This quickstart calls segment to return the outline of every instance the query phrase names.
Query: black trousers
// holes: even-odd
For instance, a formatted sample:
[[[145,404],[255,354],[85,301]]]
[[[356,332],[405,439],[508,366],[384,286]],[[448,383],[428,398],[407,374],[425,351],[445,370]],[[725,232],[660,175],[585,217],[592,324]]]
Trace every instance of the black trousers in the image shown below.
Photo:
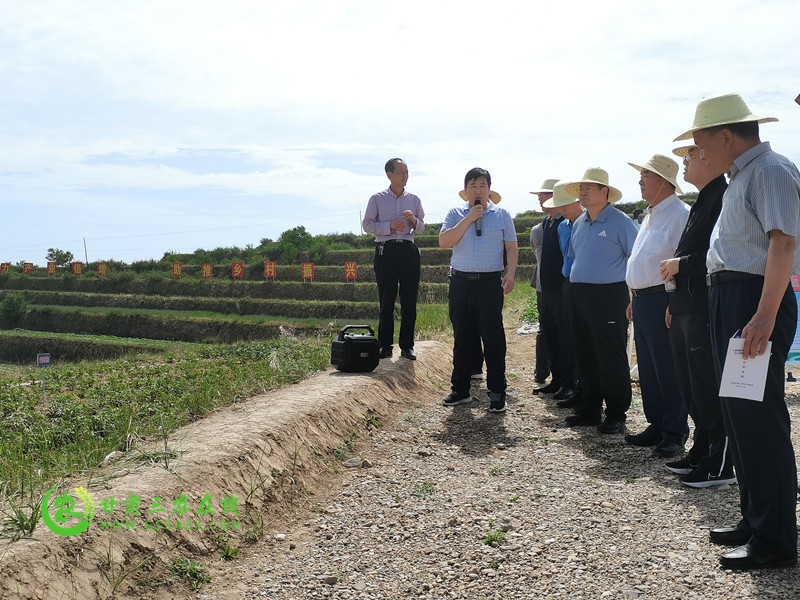
[[[563,289],[541,291],[540,306],[540,324],[544,331],[550,362],[550,368],[552,375],[552,382],[571,388],[575,388],[575,362],[570,329],[568,325],[567,310],[564,303]]]
[[[771,338],[772,344],[763,402],[729,397],[721,397],[722,412],[739,486],[742,526],[753,532],[750,544],[759,549],[787,553],[797,553],[796,506],[797,480],[795,457],[790,435],[791,425],[784,394],[784,368],[797,323],[797,304],[790,284],[782,299]],[[710,322],[717,378],[720,380],[730,338],[745,326],[757,310],[763,287],[763,277],[716,284],[709,288]]]
[[[541,317],[542,313],[541,302],[541,292],[537,291],[536,296],[537,311],[539,315],[539,330],[536,335],[535,348],[535,364],[534,377],[539,382],[544,382],[551,373],[551,368],[550,355],[544,330],[541,324]]]
[[[378,331],[378,340],[381,348],[391,348],[394,340],[394,308],[399,289],[401,312],[401,323],[398,344],[404,350],[413,348],[416,317],[416,307],[420,276],[420,254],[418,248],[409,241],[391,241],[375,247],[374,268],[377,283],[380,307]]]
[[[453,370],[451,378],[452,390],[462,396],[469,394],[470,386],[470,378],[474,364],[476,333],[482,342],[486,371],[486,383],[488,391],[505,392],[507,385],[505,374],[506,341],[502,317],[502,312],[504,297],[500,276],[475,280],[470,280],[451,275],[449,290],[449,314],[454,333]]]
[[[604,400],[606,405],[606,417],[611,420],[625,421],[631,402],[630,370],[626,348],[628,325],[626,311],[629,300],[627,285],[623,282],[604,284],[571,283],[568,295],[572,313],[573,339],[577,368],[580,375],[581,402],[576,408],[577,413],[600,417]]]
[[[689,452],[690,461],[701,466],[716,476],[731,468],[732,460],[726,436],[719,396],[719,385],[716,378],[708,376],[715,371],[708,314],[689,314],[673,314],[669,334],[670,345],[672,350],[677,381],[681,395],[694,424],[693,444]]]

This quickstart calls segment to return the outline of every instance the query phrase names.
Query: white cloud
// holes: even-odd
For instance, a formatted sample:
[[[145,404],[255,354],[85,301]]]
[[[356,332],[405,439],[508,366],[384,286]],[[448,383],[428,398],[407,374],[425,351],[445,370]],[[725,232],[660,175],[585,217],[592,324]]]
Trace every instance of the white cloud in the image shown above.
[[[671,151],[673,138],[689,126],[698,98],[719,91],[740,91],[755,111],[782,119],[762,130],[777,150],[800,160],[800,108],[792,102],[800,89],[796,61],[793,1],[754,3],[742,0],[716,0],[685,5],[625,1],[540,3],[410,0],[402,4],[374,0],[278,2],[274,1],[64,2],[44,0],[4,5],[0,31],[1,110],[8,116],[0,133],[0,204],[10,222],[24,224],[3,231],[0,260],[21,260],[34,242],[45,248],[75,237],[133,239],[122,260],[160,255],[168,248],[252,244],[302,223],[313,233],[354,230],[369,195],[387,184],[381,168],[389,156],[405,156],[412,172],[408,187],[422,196],[429,222],[440,220],[455,202],[465,171],[476,164],[488,168],[512,215],[533,206],[528,190],[549,176],[578,177],[587,166],[603,166],[629,199],[637,199],[636,175],[626,162]],[[166,235],[203,229],[195,235]]]

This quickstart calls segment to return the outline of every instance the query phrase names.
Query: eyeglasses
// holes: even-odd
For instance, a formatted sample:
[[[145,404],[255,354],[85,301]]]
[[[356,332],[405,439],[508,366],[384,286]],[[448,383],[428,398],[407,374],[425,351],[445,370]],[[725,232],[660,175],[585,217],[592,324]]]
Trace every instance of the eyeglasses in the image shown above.
[[[582,192],[587,191],[600,190],[601,186],[597,184],[580,184],[579,187],[579,191]]]
[[[698,147],[694,146],[687,150],[687,152],[683,157],[683,163],[689,163],[692,159],[696,159],[702,155],[702,151]]]

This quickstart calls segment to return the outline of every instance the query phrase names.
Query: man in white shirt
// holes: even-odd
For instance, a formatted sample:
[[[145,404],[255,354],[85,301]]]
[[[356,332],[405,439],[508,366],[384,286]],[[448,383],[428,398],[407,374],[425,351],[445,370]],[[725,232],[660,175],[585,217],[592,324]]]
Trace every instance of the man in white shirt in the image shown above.
[[[627,318],[634,322],[634,328],[640,385],[644,412],[649,425],[642,433],[625,435],[626,443],[638,446],[654,446],[653,455],[664,457],[673,457],[680,453],[688,436],[688,414],[677,384],[665,316],[668,303],[667,291],[660,273],[660,261],[673,257],[689,215],[689,207],[675,195],[681,191],[676,181],[679,165],[667,156],[656,154],[643,164],[628,163],[641,173],[639,183],[643,199],[648,203],[648,212],[641,223],[626,270],[626,281],[633,297],[627,311]]]

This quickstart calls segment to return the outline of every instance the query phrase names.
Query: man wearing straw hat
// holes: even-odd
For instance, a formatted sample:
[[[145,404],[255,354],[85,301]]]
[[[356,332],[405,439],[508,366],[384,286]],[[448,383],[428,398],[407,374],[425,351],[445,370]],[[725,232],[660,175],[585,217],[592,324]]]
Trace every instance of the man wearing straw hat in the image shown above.
[[[562,355],[562,363],[569,369],[567,379],[571,385],[567,389],[567,393],[558,392],[554,397],[559,400],[556,405],[560,408],[573,408],[580,403],[580,398],[577,388],[577,370],[575,366],[570,292],[571,293],[569,278],[572,264],[568,254],[573,224],[584,211],[578,199],[565,192],[566,180],[555,183],[553,197],[543,204],[544,210],[558,210],[563,217],[558,226],[558,237],[559,249],[563,257],[561,272],[564,282],[561,289],[562,303],[562,318],[559,338]]]
[[[693,145],[675,148],[672,153],[684,159],[684,180],[698,188],[699,194],[690,211],[688,220],[673,257],[661,262],[660,271],[662,279],[673,284],[675,289],[668,294],[669,304],[667,322],[677,381],[683,400],[694,423],[693,443],[688,453],[678,460],[666,463],[666,468],[679,476],[680,483],[697,488],[702,488],[736,483],[732,460],[724,426],[716,378],[708,375],[715,372],[708,321],[708,289],[706,283],[706,258],[711,232],[718,218],[727,184],[721,171],[712,169],[701,159],[699,149]]]
[[[530,239],[531,246],[536,262],[531,279],[531,286],[535,288],[537,310],[540,320],[540,326],[536,337],[534,379],[537,384],[544,384],[551,371],[550,355],[545,333],[541,326],[541,284],[540,279],[541,251],[543,240],[543,221],[531,228]],[[558,179],[546,179],[538,190],[529,192],[537,196],[541,211],[551,216],[551,211],[545,209],[543,204],[553,196],[553,187]]]
[[[637,231],[633,221],[611,204],[622,197],[621,191],[609,185],[607,172],[599,168],[589,168],[581,180],[565,184],[565,191],[580,200],[586,212],[575,220],[568,254],[574,262],[570,273],[570,291],[574,345],[577,369],[580,374],[581,402],[575,408],[575,414],[565,420],[569,426],[596,426],[599,432],[611,434],[624,432],[626,416],[631,400],[630,374],[626,350],[628,290],[625,280],[625,268],[635,240]],[[601,421],[604,400],[606,404],[605,419]]]
[[[628,306],[627,317],[633,322],[643,407],[649,425],[642,433],[625,435],[626,443],[638,446],[653,446],[654,456],[671,457],[682,452],[688,433],[687,411],[676,382],[675,370],[665,319],[668,302],[667,292],[660,273],[660,261],[673,257],[689,214],[689,208],[676,194],[681,192],[676,180],[678,165],[673,159],[657,153],[642,164],[628,163],[640,173],[639,184],[642,196],[649,206],[641,225],[626,269],[626,281],[632,293],[632,300]]]
[[[442,248],[452,248],[449,300],[449,313],[454,335],[453,368],[451,379],[451,393],[442,400],[445,406],[455,406],[471,402],[470,389],[471,359],[477,333],[482,341],[487,374],[486,381],[490,403],[488,412],[499,413],[506,411],[506,392],[507,384],[505,372],[506,342],[502,317],[504,295],[513,291],[518,260],[517,239],[513,221],[509,212],[497,206],[501,196],[491,189],[491,177],[487,169],[473,168],[465,175],[464,190],[459,194],[468,204],[450,210],[446,216],[439,235],[439,243]],[[507,261],[507,269],[504,276],[504,253]]]
[[[550,213],[543,223],[543,239],[539,274],[542,291],[539,316],[550,354],[552,379],[548,384],[534,389],[534,394],[554,394],[554,399],[561,400],[572,398],[575,394],[575,367],[571,341],[564,336],[567,331],[563,294],[564,277],[562,272],[564,259],[559,243],[558,228],[563,219],[559,209],[551,205],[546,210]],[[558,191],[560,196],[567,195],[562,186]],[[548,206],[549,199],[543,206]]]
[[[707,259],[711,334],[717,377],[721,377],[730,338],[740,335],[743,340],[742,356],[745,360],[768,354],[769,360],[763,397],[760,401],[733,397],[721,397],[722,413],[739,484],[742,520],[734,527],[713,528],[709,534],[711,542],[738,547],[719,557],[723,568],[748,569],[796,565],[797,559],[796,499],[797,473],[790,432],[790,417],[785,403],[783,370],[797,323],[797,305],[790,281],[791,274],[800,272],[800,246],[796,243],[800,230],[800,172],[790,160],[772,151],[769,143],[760,141],[758,124],[778,120],[755,116],[737,93],[704,98],[697,106],[692,128],[677,137],[676,141],[693,138],[701,156],[712,169],[729,173],[730,180],[718,221],[712,231]]]

